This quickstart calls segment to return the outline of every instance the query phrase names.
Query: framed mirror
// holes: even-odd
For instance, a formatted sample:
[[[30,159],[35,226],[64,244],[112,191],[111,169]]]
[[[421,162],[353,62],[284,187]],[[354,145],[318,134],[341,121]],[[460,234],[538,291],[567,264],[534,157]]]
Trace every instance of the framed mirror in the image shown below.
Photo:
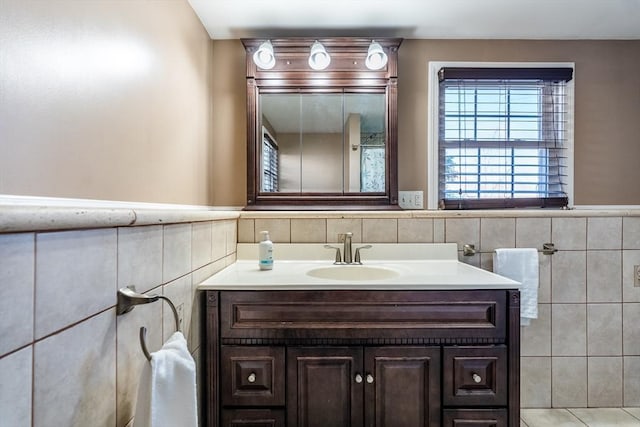
[[[259,68],[253,58],[257,50],[261,49],[265,40],[245,39],[247,71],[247,178],[248,186],[247,209],[397,209],[397,55],[400,39],[387,39],[375,41],[386,54],[387,64],[375,70],[368,69],[367,56],[371,52],[372,39],[337,38],[333,39],[286,39],[270,40],[274,60]],[[309,63],[310,47],[319,41],[330,57],[329,65],[324,70],[314,70]]]

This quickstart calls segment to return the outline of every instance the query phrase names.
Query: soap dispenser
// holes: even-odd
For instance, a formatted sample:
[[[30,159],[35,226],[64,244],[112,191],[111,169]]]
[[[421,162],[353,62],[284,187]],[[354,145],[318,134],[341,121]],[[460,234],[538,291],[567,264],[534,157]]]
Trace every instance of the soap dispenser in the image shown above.
[[[259,243],[259,268],[262,270],[269,270],[273,269],[273,244],[270,238],[268,231],[261,231],[261,240]]]

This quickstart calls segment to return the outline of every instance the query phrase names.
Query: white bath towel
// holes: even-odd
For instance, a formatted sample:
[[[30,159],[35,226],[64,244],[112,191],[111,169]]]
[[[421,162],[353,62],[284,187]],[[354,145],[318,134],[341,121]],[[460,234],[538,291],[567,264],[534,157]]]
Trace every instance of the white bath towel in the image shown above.
[[[520,305],[521,325],[529,325],[531,319],[536,319],[538,316],[538,296],[539,278],[538,251],[534,248],[502,248],[495,251],[493,259],[493,271],[498,274],[519,282],[523,285],[520,290]]]
[[[145,363],[139,386],[134,427],[197,427],[197,404],[195,363],[189,352],[185,338],[181,332],[175,332],[158,352],[151,353],[151,363]]]

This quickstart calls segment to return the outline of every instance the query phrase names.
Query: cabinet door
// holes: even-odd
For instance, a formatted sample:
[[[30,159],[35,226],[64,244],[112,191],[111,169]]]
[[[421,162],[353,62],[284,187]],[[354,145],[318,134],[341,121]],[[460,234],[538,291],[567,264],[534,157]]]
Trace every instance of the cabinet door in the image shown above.
[[[359,347],[351,348],[339,347],[295,348],[287,348],[287,427],[359,427],[363,426],[363,377],[361,369],[363,365],[363,349]]]
[[[365,426],[370,427],[440,427],[440,349],[436,347],[376,347],[366,349],[365,356]]]

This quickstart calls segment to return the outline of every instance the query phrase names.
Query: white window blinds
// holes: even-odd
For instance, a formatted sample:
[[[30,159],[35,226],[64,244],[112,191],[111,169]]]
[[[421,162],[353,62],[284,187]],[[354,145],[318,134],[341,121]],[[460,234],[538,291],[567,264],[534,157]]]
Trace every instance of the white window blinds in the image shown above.
[[[567,176],[567,97],[566,84],[572,77],[572,68],[442,68],[439,72],[439,193],[440,207],[446,209],[498,208],[519,207],[564,207],[569,203],[566,192]]]
[[[263,133],[262,152],[262,192],[278,192],[278,175],[279,171],[278,148],[274,141],[269,137],[267,133]]]

